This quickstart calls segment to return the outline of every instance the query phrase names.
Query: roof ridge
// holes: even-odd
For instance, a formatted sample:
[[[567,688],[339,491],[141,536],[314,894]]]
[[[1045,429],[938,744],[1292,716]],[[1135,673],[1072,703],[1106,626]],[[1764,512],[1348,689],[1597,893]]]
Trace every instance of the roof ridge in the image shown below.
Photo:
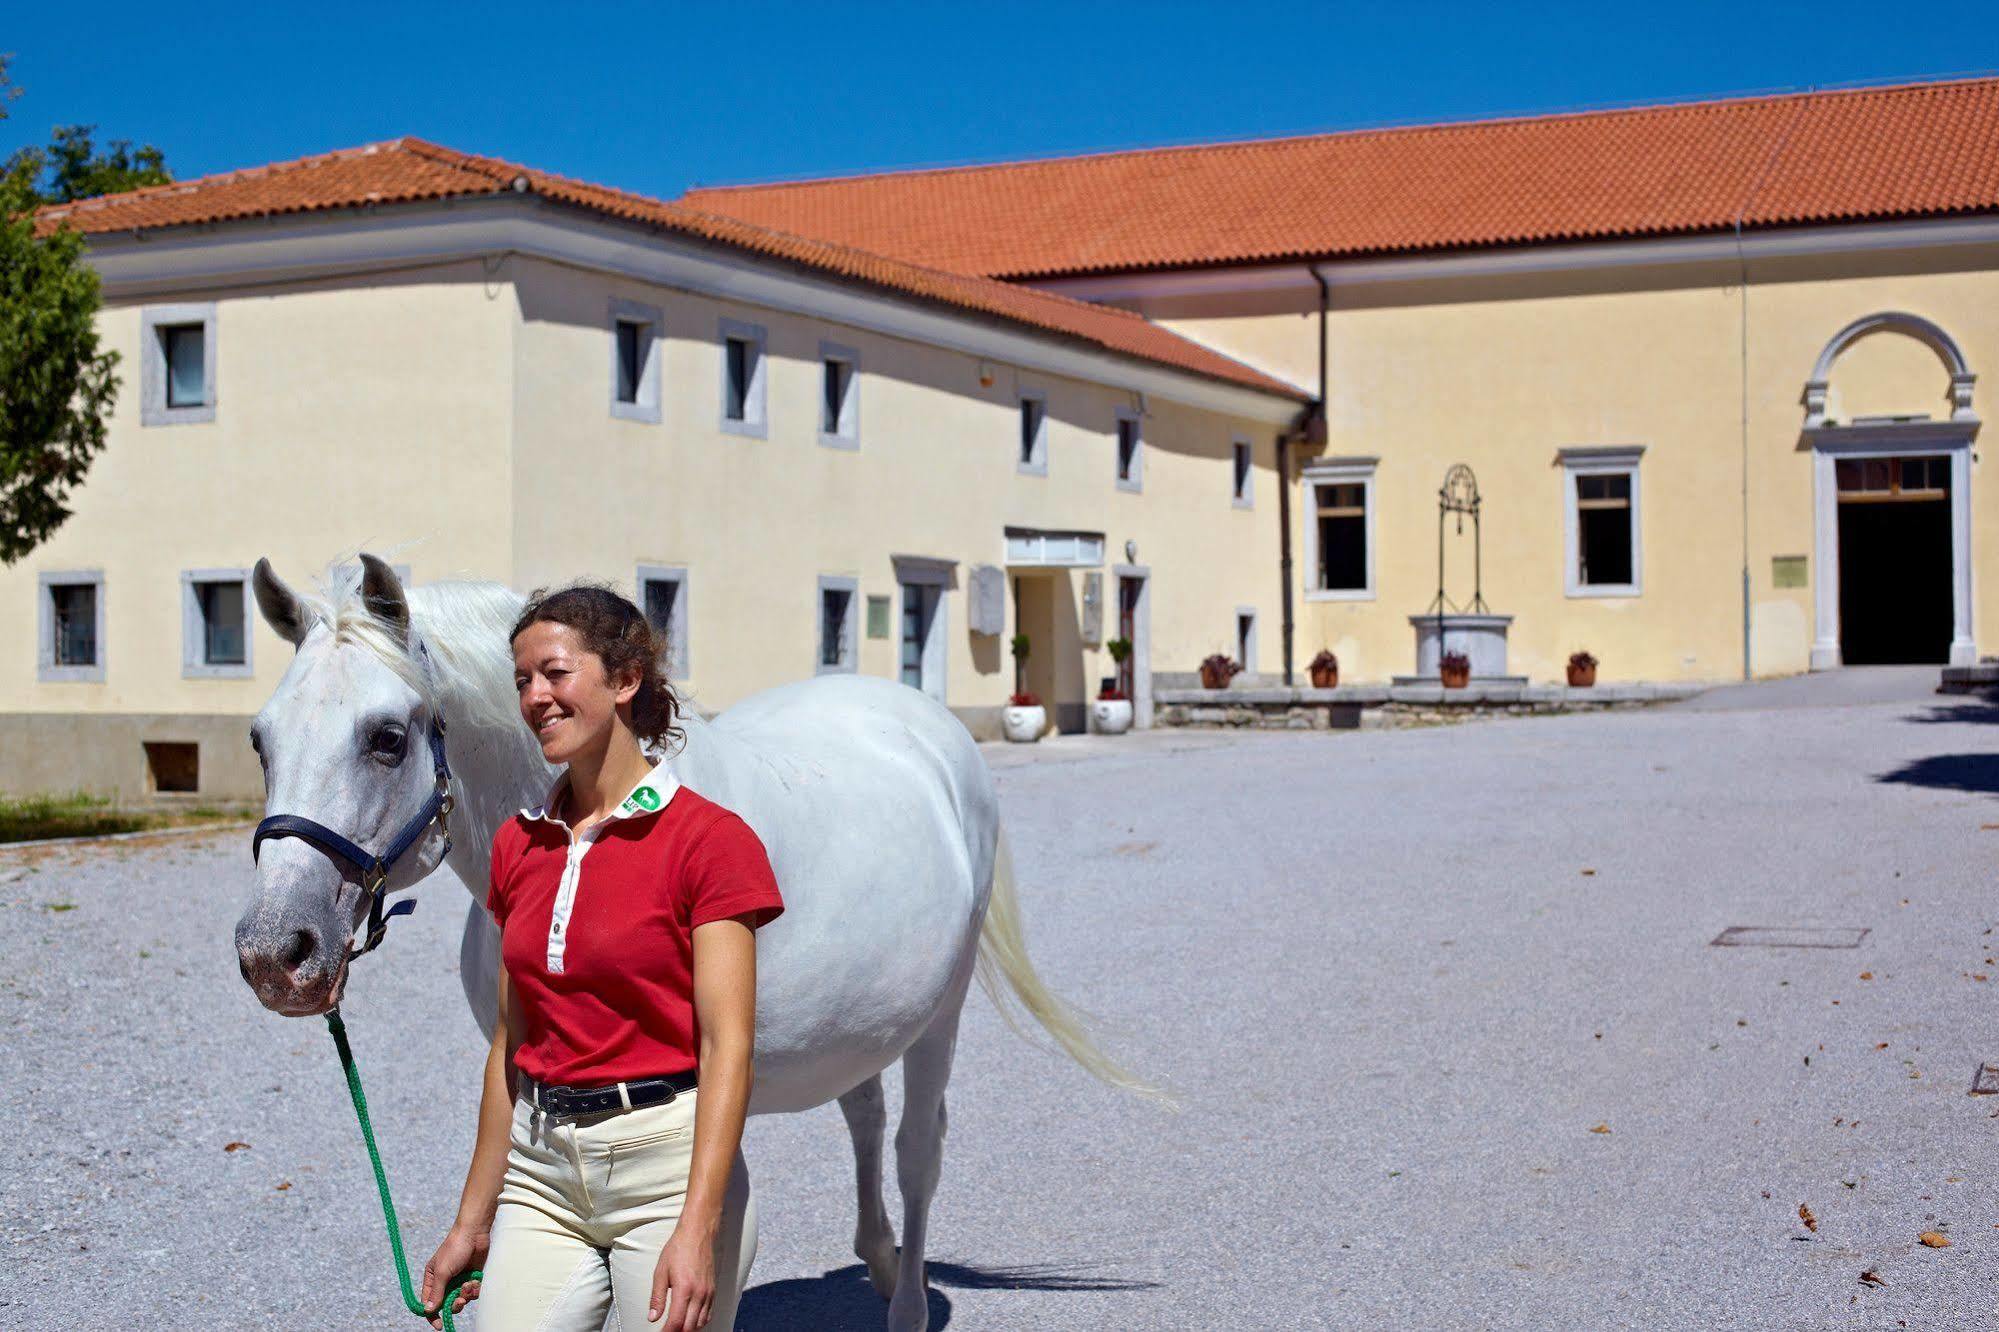
[[[815,177],[694,187],[679,197],[819,188],[854,183],[980,173],[1109,160],[1287,147],[1335,140],[1453,132],[1677,111],[1718,110],[1754,104],[1775,104],[1790,100],[1829,100],[1892,93],[1920,92],[1983,84],[1999,84],[1999,74],[1990,72],[1837,87],[1817,86],[1678,100],[1671,99],[1547,112],[1523,112],[1455,120],[1369,126],[1241,139],[1229,139],[1115,149],[1097,149],[1017,159],[866,171]]]

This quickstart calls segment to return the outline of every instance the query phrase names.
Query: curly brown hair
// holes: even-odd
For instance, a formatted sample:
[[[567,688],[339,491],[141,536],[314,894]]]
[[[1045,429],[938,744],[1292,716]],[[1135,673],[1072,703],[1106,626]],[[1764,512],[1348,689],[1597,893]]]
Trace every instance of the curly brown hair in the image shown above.
[[[683,709],[665,673],[666,638],[629,599],[605,585],[578,583],[553,590],[541,587],[530,594],[508,637],[511,643],[532,623],[550,622],[566,626],[578,634],[585,648],[601,660],[607,679],[632,669],[640,674],[641,686],[629,705],[629,726],[642,743],[657,745],[682,739],[682,732],[673,724]]]

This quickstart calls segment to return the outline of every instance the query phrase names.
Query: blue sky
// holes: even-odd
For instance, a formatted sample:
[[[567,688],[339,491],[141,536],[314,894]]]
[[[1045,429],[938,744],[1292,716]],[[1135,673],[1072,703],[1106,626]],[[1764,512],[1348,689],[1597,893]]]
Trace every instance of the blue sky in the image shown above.
[[[1988,4],[1884,4],[1492,5],[1052,4],[686,4],[631,6],[493,3],[476,7],[350,4],[286,14],[284,5],[176,7],[105,0],[87,7],[17,4],[0,32],[23,94],[0,127],[0,152],[43,140],[56,123],[97,123],[102,137],[155,142],[183,178],[409,134],[663,197],[691,186],[1070,153],[1989,71],[1999,67],[1999,28]]]

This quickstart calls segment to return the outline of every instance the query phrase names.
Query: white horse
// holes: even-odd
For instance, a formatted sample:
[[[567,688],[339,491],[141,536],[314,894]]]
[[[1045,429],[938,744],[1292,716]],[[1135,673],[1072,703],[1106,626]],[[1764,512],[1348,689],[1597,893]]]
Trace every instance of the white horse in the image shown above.
[[[673,764],[682,782],[742,815],[766,845],[788,909],[759,933],[754,1113],[800,1111],[837,1098],[852,1134],[860,1207],[854,1249],[888,1306],[894,1332],[919,1332],[929,1318],[924,1263],[928,1211],[939,1179],[948,1080],[963,999],[975,972],[1005,1016],[1015,1001],[1086,1069],[1113,1085],[1147,1091],[1097,1051],[1076,1015],[1040,983],[1024,951],[992,776],[963,725],[924,693],[883,679],[829,675],[760,692],[712,722],[689,719]],[[390,892],[412,887],[446,860],[475,895],[461,944],[461,978],[475,1015],[489,1035],[494,1024],[499,932],[483,906],[492,834],[516,809],[538,803],[553,775],[517,711],[508,633],[524,599],[500,585],[462,581],[406,590],[382,561],[364,554],[360,577],[329,578],[324,595],[301,599],[260,559],[253,582],[264,618],[297,648],[294,660],[251,730],[265,773],[268,812],[306,816],[377,855],[436,787],[426,741],[434,718],[446,722],[451,779],[450,850],[434,824],[388,876]],[[347,976],[350,942],[370,903],[358,872],[303,840],[271,840],[261,848],[256,895],[235,929],[244,976],[267,1007],[290,1016],[325,1012],[337,1002]],[[886,1115],[880,1074],[901,1058],[905,1102],[895,1141],[904,1215],[899,1253],[880,1187]]]

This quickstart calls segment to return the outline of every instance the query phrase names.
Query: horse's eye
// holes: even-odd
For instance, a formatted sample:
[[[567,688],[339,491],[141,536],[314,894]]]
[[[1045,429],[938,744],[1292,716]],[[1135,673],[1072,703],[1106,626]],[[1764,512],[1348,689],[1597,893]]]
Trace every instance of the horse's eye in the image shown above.
[[[376,729],[369,742],[370,752],[375,757],[392,763],[399,762],[403,755],[406,736],[403,726],[388,724]]]

